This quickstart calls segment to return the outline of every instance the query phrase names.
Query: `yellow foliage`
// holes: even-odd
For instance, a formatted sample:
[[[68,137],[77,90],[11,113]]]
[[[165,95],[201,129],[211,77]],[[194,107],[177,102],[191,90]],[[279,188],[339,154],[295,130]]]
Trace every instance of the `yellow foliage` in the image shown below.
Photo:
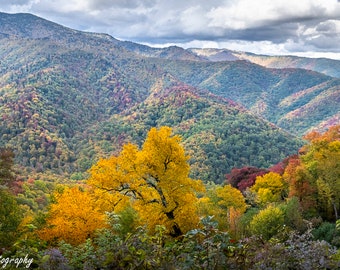
[[[244,197],[240,191],[230,185],[226,185],[222,187],[218,187],[216,191],[218,199],[219,199],[218,204],[223,209],[227,212],[227,218],[229,230],[235,236],[238,234],[237,227],[238,222],[240,217],[243,215],[247,208],[246,202]]]
[[[49,216],[47,219],[47,226],[38,233],[41,238],[48,241],[59,240],[63,240],[71,244],[79,244],[83,242],[88,238],[92,236],[96,229],[106,227],[105,215],[96,207],[92,198],[88,192],[80,191],[78,187],[67,188],[62,194],[56,194],[56,203],[51,205],[51,208],[49,212]]]
[[[257,235],[261,236],[266,240],[268,240],[276,234],[277,234],[284,224],[284,214],[282,210],[280,208],[269,205],[269,206],[262,210],[257,214],[254,216],[250,223],[250,227],[253,233]]]
[[[218,187],[216,191],[217,192],[217,196],[219,200],[218,204],[222,207],[228,209],[232,208],[237,209],[243,214],[246,210],[247,206],[245,202],[245,198],[239,190],[235,188],[230,185],[226,185],[222,187]]]
[[[199,199],[198,204],[199,212],[201,216],[213,216],[215,221],[217,221],[219,229],[223,230],[228,229],[235,237],[238,234],[237,227],[239,219],[247,209],[245,199],[240,191],[230,185],[221,186],[217,186],[213,185],[207,193],[208,197],[204,197]]]
[[[340,199],[340,184],[339,180],[340,170],[340,125],[332,127],[329,130],[322,134],[315,132],[307,135],[307,138],[311,143],[305,146],[303,150],[303,155],[301,155],[301,160],[311,176],[311,182],[316,189],[317,193],[317,201],[318,207],[323,218],[330,220],[339,219]]]
[[[276,202],[281,200],[286,190],[286,186],[282,176],[277,173],[271,172],[268,173],[262,176],[258,176],[256,179],[255,184],[249,189],[257,194],[257,200],[259,204],[264,205],[271,202]]]
[[[227,211],[219,206],[213,198],[205,197],[203,197],[199,199],[197,203],[199,216],[203,217],[208,216],[212,216],[214,221],[216,221],[218,224],[219,229],[224,230],[222,229],[226,229],[230,226],[228,226]],[[208,196],[211,195],[210,193]]]
[[[136,146],[132,144],[125,145],[119,156],[101,160],[91,168],[90,173],[89,185],[106,193],[105,199],[111,202],[108,204],[100,204],[107,210],[109,206],[111,211],[117,211],[117,207],[121,207],[129,202],[138,212],[142,222],[148,225],[151,232],[158,225],[165,225],[169,233],[176,236],[189,230],[196,227],[198,223],[198,217],[196,211],[196,203],[197,199],[195,193],[204,190],[204,186],[200,181],[189,178],[190,167],[188,163],[189,157],[185,155],[185,151],[181,145],[179,136],[171,136],[171,128],[167,127],[163,127],[158,130],[155,127],[150,130],[141,150]]]

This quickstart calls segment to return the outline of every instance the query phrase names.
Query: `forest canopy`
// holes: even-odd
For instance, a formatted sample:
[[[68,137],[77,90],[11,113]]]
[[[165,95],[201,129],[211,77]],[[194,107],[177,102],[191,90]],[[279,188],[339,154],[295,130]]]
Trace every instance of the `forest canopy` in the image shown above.
[[[101,159],[90,168],[88,180],[58,184],[50,186],[41,181],[31,179],[24,184],[17,179],[2,185],[1,200],[7,205],[0,214],[2,230],[1,239],[7,236],[8,241],[2,241],[5,254],[20,254],[26,250],[35,256],[35,267],[41,269],[51,269],[52,265],[75,268],[93,267],[131,269],[138,266],[144,269],[162,269],[165,264],[180,269],[184,267],[213,269],[222,267],[256,269],[306,269],[307,265],[315,269],[326,268],[334,269],[340,266],[340,235],[338,183],[340,126],[334,126],[324,133],[312,132],[305,137],[307,143],[300,149],[299,154],[287,158],[276,165],[266,169],[252,167],[236,168],[226,176],[224,185],[190,178],[189,157],[182,145],[182,137],[173,134],[171,127],[164,126],[159,128],[150,128],[141,147],[131,143],[124,144],[120,152],[110,157]],[[13,155],[3,149],[1,168],[15,179],[12,162]],[[31,198],[37,203],[43,206],[37,208]],[[289,259],[282,262],[282,256]]]

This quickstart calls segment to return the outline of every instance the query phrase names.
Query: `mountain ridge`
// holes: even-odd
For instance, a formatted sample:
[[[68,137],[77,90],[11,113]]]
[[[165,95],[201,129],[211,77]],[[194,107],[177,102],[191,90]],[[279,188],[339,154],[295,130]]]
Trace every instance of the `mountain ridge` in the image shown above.
[[[80,35],[85,35],[90,37],[94,37],[109,41],[137,54],[148,57],[157,57],[169,59],[201,61],[227,61],[246,60],[259,65],[270,68],[299,68],[311,70],[323,73],[329,76],[340,78],[340,60],[325,58],[312,58],[288,55],[276,55],[272,56],[266,55],[262,55],[246,52],[225,49],[205,48],[207,49],[195,48],[184,49],[177,46],[173,46],[162,48],[156,48],[141,44],[129,41],[120,41],[109,35],[102,33],[86,32],[72,29],[58,24],[28,13],[20,13],[12,14],[0,12],[1,35],[8,37],[13,35],[12,27],[6,29],[7,21],[19,23],[24,26],[25,31],[18,32],[14,36],[34,38],[37,39],[47,38],[60,41],[66,38],[62,35],[56,36],[52,34],[57,31],[67,35],[71,33],[76,33]],[[177,54],[173,52],[177,49]]]
[[[296,152],[303,143],[295,137],[320,124],[326,129],[328,123],[336,121],[339,110],[332,102],[336,102],[339,96],[339,80],[319,73],[298,69],[269,69],[246,60],[222,61],[208,61],[180,47],[159,49],[118,40],[105,34],[87,33],[63,27],[32,15],[20,15],[10,16],[0,13],[0,33],[3,33],[0,45],[0,116],[2,123],[0,127],[1,145],[13,148],[18,163],[27,174],[52,172],[64,177],[78,178],[85,175],[86,170],[99,158],[114,154],[126,142],[140,143],[149,129],[156,126],[167,125],[172,127],[175,133],[182,136],[186,151],[190,152],[194,176],[204,180],[220,182],[233,167],[249,165],[267,167]],[[295,118],[289,115],[302,106],[309,106],[312,112],[316,105],[323,109],[322,102],[326,102],[328,110],[315,121],[305,117]],[[306,121],[306,126],[294,130],[292,123]],[[279,120],[286,115],[290,116],[281,128]],[[45,29],[40,36],[34,33],[42,28]],[[271,108],[267,112],[254,109],[259,108]],[[30,20],[29,24],[21,25],[26,20]],[[277,110],[281,106],[289,109]],[[4,15],[7,21],[2,25]],[[8,31],[12,26],[13,32]]]

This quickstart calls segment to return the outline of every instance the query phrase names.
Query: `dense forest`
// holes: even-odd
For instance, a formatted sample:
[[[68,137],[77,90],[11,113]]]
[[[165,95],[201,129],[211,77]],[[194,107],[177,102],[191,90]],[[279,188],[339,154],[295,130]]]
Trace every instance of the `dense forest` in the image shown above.
[[[22,258],[29,255],[26,262],[31,268],[48,269],[333,269],[340,267],[340,225],[339,220],[340,198],[339,172],[340,149],[340,126],[334,126],[324,133],[312,132],[305,137],[306,143],[297,154],[286,158],[274,166],[266,169],[253,167],[234,168],[226,177],[222,185],[190,178],[189,157],[182,145],[181,136],[173,134],[171,127],[150,128],[142,145],[126,143],[117,155],[101,159],[91,167],[86,180],[61,184],[36,180],[20,181],[15,175],[12,150],[2,148],[0,153],[1,205],[1,228],[2,258]]]
[[[240,52],[185,49],[174,47],[158,49],[130,42],[120,41],[108,35],[73,30],[29,14],[0,14],[0,268],[65,269],[340,269],[340,182],[340,107],[340,81],[337,71],[338,61],[300,59],[288,57],[270,58],[276,66],[268,66],[269,57],[252,55]]]
[[[106,158],[119,152],[125,143],[132,142],[140,146],[147,133],[152,127],[171,126],[175,133],[182,136],[184,149],[190,154],[191,177],[222,184],[225,174],[235,167],[250,166],[266,168],[293,154],[303,145],[302,136],[314,129],[322,131],[339,122],[339,78],[309,70],[290,68],[277,69],[264,67],[236,57],[228,61],[212,61],[192,51],[176,47],[157,49],[129,42],[119,41],[105,34],[87,33],[70,29],[29,14],[10,14],[0,13],[0,33],[2,33],[0,47],[0,131],[0,146],[12,149],[15,155],[15,161],[26,181],[29,177],[39,180],[52,180],[58,178],[79,180],[87,177],[87,170],[101,158]],[[332,62],[323,61],[324,70],[328,70],[337,65]]]

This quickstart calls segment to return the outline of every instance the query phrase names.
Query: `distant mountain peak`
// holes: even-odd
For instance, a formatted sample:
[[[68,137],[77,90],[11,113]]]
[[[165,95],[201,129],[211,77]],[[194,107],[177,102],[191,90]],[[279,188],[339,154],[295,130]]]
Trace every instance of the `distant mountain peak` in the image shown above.
[[[115,43],[119,41],[118,40],[107,34],[94,33],[75,30],[61,25],[53,22],[32,14],[26,13],[18,13],[12,14],[0,12],[0,33],[3,37],[22,38],[26,39],[39,40],[46,39],[55,41],[59,42],[70,41],[78,42],[83,39],[92,38],[98,39],[99,38],[106,41]]]
[[[55,36],[56,31],[71,32],[77,32],[69,28],[64,27],[60,25],[31,14],[27,13],[15,13],[17,14],[0,13],[0,33],[2,33],[14,37],[35,39],[50,38]]]

